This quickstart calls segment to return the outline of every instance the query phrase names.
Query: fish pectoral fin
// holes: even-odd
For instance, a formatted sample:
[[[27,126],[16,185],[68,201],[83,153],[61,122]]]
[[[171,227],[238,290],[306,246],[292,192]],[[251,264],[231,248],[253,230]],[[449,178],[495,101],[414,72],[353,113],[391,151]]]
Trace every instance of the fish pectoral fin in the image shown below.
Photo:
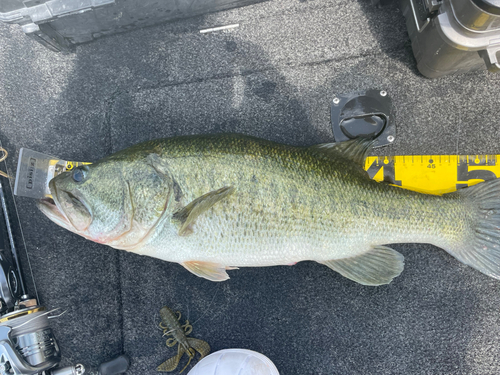
[[[173,220],[180,222],[179,235],[183,236],[191,233],[192,229],[191,228],[192,225],[198,217],[209,209],[215,204],[228,196],[234,192],[235,188],[231,186],[229,187],[224,187],[218,190],[212,191],[197,198],[178,211],[173,216]]]
[[[321,262],[335,271],[346,277],[363,285],[376,286],[390,283],[394,277],[399,276],[404,267],[404,258],[402,254],[390,248],[383,246],[374,246],[367,252],[357,256],[349,258],[338,259]]]
[[[189,271],[198,276],[204,278],[208,280],[217,282],[224,281],[230,278],[228,274],[227,275],[226,269],[235,269],[232,267],[227,267],[221,264],[211,262],[195,261],[187,261],[180,264],[184,267]]]
[[[326,143],[312,146],[308,149],[319,156],[325,156],[329,158],[335,158],[339,156],[342,156],[353,161],[363,168],[367,156],[369,151],[373,146],[374,140],[365,138],[357,138],[349,141],[334,143]]]
[[[201,355],[200,360],[204,357],[209,354],[211,349],[208,343],[202,340],[194,338],[188,337],[187,340],[189,345],[194,349]]]

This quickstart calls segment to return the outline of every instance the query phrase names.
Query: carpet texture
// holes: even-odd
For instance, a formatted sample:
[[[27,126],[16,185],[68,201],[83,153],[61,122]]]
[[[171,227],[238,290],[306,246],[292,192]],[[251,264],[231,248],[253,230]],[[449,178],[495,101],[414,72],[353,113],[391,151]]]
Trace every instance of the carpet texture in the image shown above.
[[[293,145],[308,145],[333,141],[329,110],[333,95],[371,88],[386,90],[393,99],[397,132],[394,145],[373,151],[382,155],[499,153],[500,77],[483,71],[429,80],[418,74],[403,16],[396,0],[379,9],[366,0],[276,0],[113,36],[77,47],[75,54],[55,54],[25,36],[19,26],[0,24],[0,141],[12,153],[7,165],[14,171],[19,148],[26,147],[70,160],[93,161],[143,140],[187,134],[238,132]],[[48,308],[60,307],[68,312],[52,322],[65,364],[83,363],[91,368],[124,352],[132,358],[128,375],[156,374],[156,367],[177,352],[167,347],[158,326],[158,310],[164,305],[180,311],[193,323],[193,336],[207,341],[214,351],[226,348],[245,348],[263,353],[273,361],[282,375],[330,374],[494,374],[500,372],[500,283],[462,264],[443,251],[430,245],[400,244],[391,246],[405,256],[405,271],[388,286],[363,287],[314,262],[302,262],[293,267],[248,268],[230,272],[231,280],[218,284],[194,276],[178,265],[117,250],[85,240],[53,224],[38,211],[32,199],[16,198],[40,300]],[[206,34],[198,33],[200,29],[239,23],[239,28]]]

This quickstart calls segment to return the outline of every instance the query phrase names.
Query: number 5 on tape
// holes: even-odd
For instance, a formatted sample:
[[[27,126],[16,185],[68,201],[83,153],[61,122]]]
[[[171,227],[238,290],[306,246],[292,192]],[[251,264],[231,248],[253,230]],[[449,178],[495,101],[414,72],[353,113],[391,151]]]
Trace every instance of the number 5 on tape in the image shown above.
[[[454,191],[460,188],[474,185],[480,182],[497,178],[500,174],[500,167],[497,163],[498,155],[415,155],[411,156],[376,156],[366,158],[365,169],[370,177],[378,181],[384,181],[405,188],[425,193],[439,195]]]

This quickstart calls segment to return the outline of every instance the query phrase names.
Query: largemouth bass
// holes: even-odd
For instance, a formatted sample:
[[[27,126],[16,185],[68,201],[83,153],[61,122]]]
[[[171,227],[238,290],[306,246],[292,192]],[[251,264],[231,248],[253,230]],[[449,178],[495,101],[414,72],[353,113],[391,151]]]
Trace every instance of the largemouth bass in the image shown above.
[[[57,224],[90,240],[139,254],[179,263],[194,274],[212,281],[221,281],[229,278],[226,270],[243,267],[291,265],[307,259],[322,263],[346,277],[364,285],[385,285],[403,271],[404,260],[401,254],[383,245],[393,243],[430,243],[443,249],[459,260],[494,278],[500,278],[500,178],[441,196],[426,195],[370,180],[361,166],[371,146],[371,141],[358,140],[337,144],[325,144],[309,147],[287,146],[247,136],[229,135],[190,136],[150,141],[128,148],[88,166],[82,166],[53,178],[49,184],[53,200],[45,199],[38,204],[41,211]]]

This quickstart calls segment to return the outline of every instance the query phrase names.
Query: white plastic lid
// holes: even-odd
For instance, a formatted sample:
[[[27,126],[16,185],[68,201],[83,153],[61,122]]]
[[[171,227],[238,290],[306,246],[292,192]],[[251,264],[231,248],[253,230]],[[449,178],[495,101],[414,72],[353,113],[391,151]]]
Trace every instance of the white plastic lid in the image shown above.
[[[262,354],[257,352],[245,349],[224,349],[209,355],[199,362],[187,375],[279,375],[278,370],[271,360]]]

